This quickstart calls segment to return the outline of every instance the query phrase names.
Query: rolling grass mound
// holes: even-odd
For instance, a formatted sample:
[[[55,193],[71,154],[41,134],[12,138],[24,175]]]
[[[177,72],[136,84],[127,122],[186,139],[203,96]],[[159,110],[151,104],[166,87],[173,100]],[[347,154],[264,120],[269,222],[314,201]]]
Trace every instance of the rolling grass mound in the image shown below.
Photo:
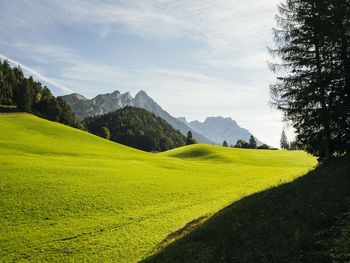
[[[4,114],[0,115],[1,120],[0,122],[1,142],[1,147],[8,149],[3,154],[35,155],[42,155],[83,156],[87,158],[116,158],[125,158],[129,155],[126,153],[133,153],[133,157],[148,155],[147,153],[102,139],[80,130],[61,124],[55,122],[51,122],[29,114],[23,113],[17,114]]]
[[[327,162],[308,174],[292,182],[257,193],[242,199],[221,210],[199,226],[192,228],[190,233],[166,247],[158,254],[142,262],[145,263],[166,262],[240,262],[325,262],[350,262],[350,156]]]
[[[195,144],[170,150],[160,154],[166,156],[179,158],[185,160],[205,161],[206,162],[211,161],[216,162],[220,161],[246,165],[278,167],[287,167],[291,166],[296,167],[303,167],[307,161],[311,165],[315,164],[313,158],[305,158],[305,153],[301,151],[287,151],[257,150],[233,148],[210,145],[202,144]]]
[[[183,234],[200,222],[199,218],[206,218],[228,205],[246,196],[279,184],[296,179],[315,166],[317,160],[303,152],[244,150],[202,145],[196,145],[177,149],[160,154],[152,154],[133,149],[98,137],[85,132],[27,114],[0,114],[0,259],[5,262],[21,261],[38,262],[137,262],[157,252],[168,240],[172,240],[174,232]]]

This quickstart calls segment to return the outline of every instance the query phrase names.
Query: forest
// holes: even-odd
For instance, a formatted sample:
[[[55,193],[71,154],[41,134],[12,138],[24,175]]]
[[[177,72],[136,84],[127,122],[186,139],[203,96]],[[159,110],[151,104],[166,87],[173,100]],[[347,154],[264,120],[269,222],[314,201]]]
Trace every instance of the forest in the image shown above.
[[[103,115],[86,118],[83,122],[86,126],[89,132],[94,134],[131,147],[146,151],[151,151],[155,152],[168,150],[185,145],[186,139],[178,130],[176,130],[164,120],[159,117],[157,117],[152,113],[140,108],[128,106],[114,112]]]
[[[34,80],[31,75],[28,79],[25,77],[20,67],[16,67],[12,68],[7,60],[1,61],[0,59],[0,112],[17,111],[31,113],[43,118],[53,121],[59,122],[77,128],[83,129],[83,127],[75,117],[70,107],[62,98],[53,96],[50,90],[45,86],[43,87],[41,83]]]

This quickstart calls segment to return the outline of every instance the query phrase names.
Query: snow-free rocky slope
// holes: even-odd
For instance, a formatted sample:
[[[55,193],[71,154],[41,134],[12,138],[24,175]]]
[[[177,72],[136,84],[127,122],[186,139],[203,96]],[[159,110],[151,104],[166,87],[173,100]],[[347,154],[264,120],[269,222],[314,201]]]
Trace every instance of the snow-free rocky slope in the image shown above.
[[[135,98],[132,97],[129,92],[122,94],[118,91],[114,91],[113,93],[101,94],[90,100],[77,93],[66,95],[62,97],[71,107],[75,115],[81,120],[90,116],[105,114],[127,106],[133,106],[145,109],[164,119],[165,120],[176,129],[178,129],[182,134],[186,136],[189,130],[192,132],[194,138],[200,143],[213,144],[213,142],[204,136],[189,127],[184,123],[172,116],[166,111],[150,97],[149,97],[145,91],[141,91],[136,94]]]
[[[219,145],[221,145],[225,139],[229,145],[235,145],[238,139],[242,139],[246,141],[249,141],[251,134],[248,130],[241,127],[232,118],[214,117],[208,117],[204,122],[196,121],[187,122],[185,118],[183,117],[177,119],[183,122],[192,129]],[[254,136],[259,146],[263,143]]]

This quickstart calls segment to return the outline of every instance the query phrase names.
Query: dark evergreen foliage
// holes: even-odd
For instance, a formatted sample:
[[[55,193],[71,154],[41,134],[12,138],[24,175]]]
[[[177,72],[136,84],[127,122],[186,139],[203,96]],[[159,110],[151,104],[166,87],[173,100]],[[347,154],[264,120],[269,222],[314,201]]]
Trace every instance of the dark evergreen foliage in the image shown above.
[[[100,131],[100,135],[101,137],[106,139],[109,140],[110,138],[110,132],[108,128],[104,126],[102,126]]]
[[[240,139],[238,140],[237,141],[234,147],[237,148],[244,148],[248,149],[249,147],[249,143],[247,141]]]
[[[186,139],[186,145],[196,144],[198,143],[197,140],[192,137],[192,132],[190,131],[188,131]]]
[[[297,141],[292,141],[290,142],[289,143],[289,150],[303,150],[302,144],[301,146]]]
[[[135,148],[146,151],[163,151],[178,147],[185,145],[186,138],[177,130],[176,130],[164,120],[159,117],[157,117],[152,113],[140,108],[128,106],[114,112],[103,115],[85,118],[84,122],[89,132],[101,136],[101,130],[103,126],[110,131],[110,140]]]
[[[276,18],[279,28],[274,29],[276,48],[270,50],[273,55],[279,57],[282,63],[272,65],[272,69],[278,74],[277,84],[271,86],[272,103],[283,112],[286,120],[291,122],[296,131],[298,142],[303,145],[307,151],[321,158],[328,158],[333,155],[349,152],[350,146],[350,39],[350,0],[286,0],[285,4],[279,4],[279,14]]]
[[[11,68],[10,64],[5,59],[2,63],[0,59],[0,107],[0,111],[8,111],[8,107],[3,106],[16,106],[18,111],[32,113],[46,119],[62,123],[73,127],[84,128],[76,119],[69,105],[60,97],[57,98],[53,96],[47,87],[42,87],[42,83],[34,81],[32,77],[25,78],[21,69],[19,68]]]
[[[252,134],[250,137],[249,144],[249,148],[252,149],[256,149],[257,148],[257,144],[256,140]]]
[[[226,140],[224,140],[222,146],[224,147],[228,147],[228,144]]]
[[[289,150],[289,145],[288,140],[286,135],[285,130],[282,130],[280,141],[280,145],[281,149],[285,150]]]
[[[236,144],[232,147],[236,148],[253,149],[264,149],[266,148],[261,148],[257,147],[257,143],[256,140],[252,134],[250,137],[250,138],[249,142],[246,141],[242,139],[237,140]],[[269,149],[269,147],[267,146],[268,148],[266,149]]]
[[[270,149],[270,146],[266,145],[268,144],[263,144],[259,146],[258,145],[257,149]]]

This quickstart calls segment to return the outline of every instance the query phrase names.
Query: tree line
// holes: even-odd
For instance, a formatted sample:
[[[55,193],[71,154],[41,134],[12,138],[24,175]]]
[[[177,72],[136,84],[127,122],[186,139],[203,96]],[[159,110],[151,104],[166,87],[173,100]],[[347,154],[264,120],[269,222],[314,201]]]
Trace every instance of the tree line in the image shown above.
[[[350,148],[350,0],[287,0],[279,6],[279,13],[276,17],[277,26],[274,30],[275,47],[269,50],[272,55],[278,58],[281,62],[271,64],[271,68],[277,75],[277,82],[271,86],[272,104],[284,113],[284,119],[292,124],[296,132],[296,143],[303,146],[306,151],[322,159],[327,159],[331,157],[348,153]]]
[[[181,134],[180,131],[176,130],[163,119],[144,109],[129,106],[127,106],[114,112],[103,115],[85,118],[83,122],[86,126],[88,131],[94,134],[128,146],[142,150],[155,152],[168,150],[185,145],[186,141],[186,137]],[[187,138],[187,142],[195,142],[193,139]]]
[[[284,129],[283,129],[281,134],[280,145],[281,149],[284,150],[302,150],[304,149],[303,145],[300,144],[300,142],[293,140],[295,141],[288,141],[288,139]]]
[[[188,131],[186,139],[186,145],[198,144],[196,143],[198,143],[196,139],[193,138],[192,133],[191,131]]]
[[[59,122],[74,127],[83,129],[83,127],[75,117],[69,105],[60,97],[55,97],[46,86],[43,87],[41,83],[34,80],[31,75],[28,79],[25,77],[20,67],[11,67],[7,60],[1,61],[0,59],[0,111],[9,111],[9,109],[14,109],[15,111],[28,112],[49,120]]]
[[[232,148],[236,148],[251,149],[272,149],[267,144],[263,144],[259,146],[257,146],[257,143],[255,137],[252,135],[251,135],[248,143],[247,141],[246,141],[242,139],[238,139],[235,145],[231,145]],[[223,147],[227,147],[229,146],[226,140],[225,139],[222,145]]]

